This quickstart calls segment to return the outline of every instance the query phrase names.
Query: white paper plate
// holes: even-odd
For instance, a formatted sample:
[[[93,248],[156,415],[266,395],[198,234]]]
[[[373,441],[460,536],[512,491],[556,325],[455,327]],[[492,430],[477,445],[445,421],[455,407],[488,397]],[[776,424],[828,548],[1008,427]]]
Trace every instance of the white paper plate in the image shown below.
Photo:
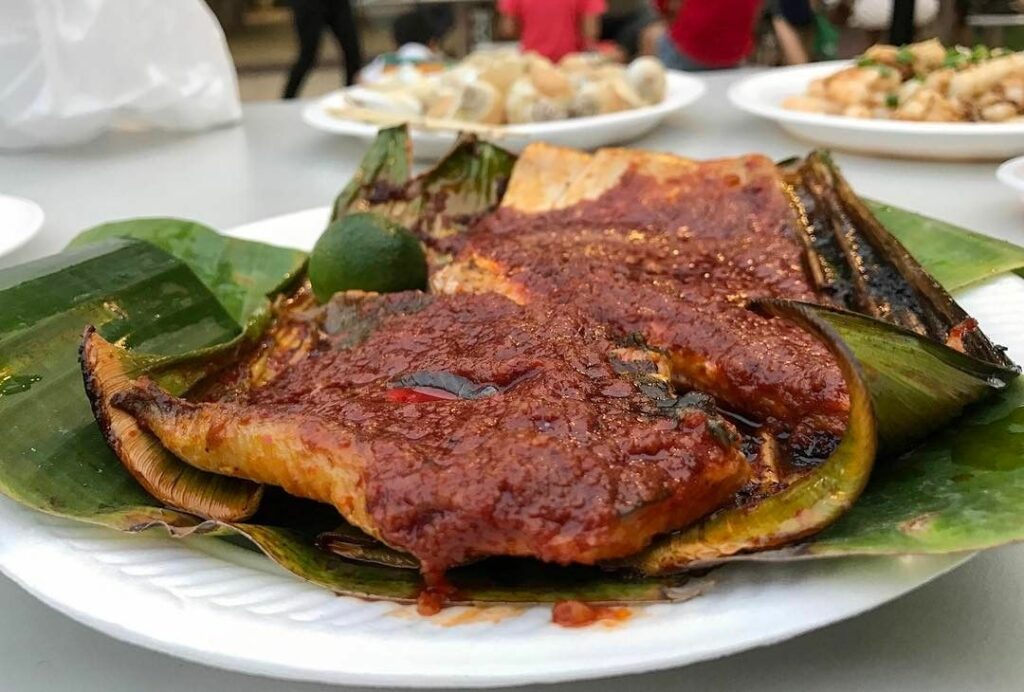
[[[36,203],[26,199],[0,194],[0,258],[20,248],[39,232],[42,227],[44,219],[43,210]]]
[[[1012,190],[1015,191],[1022,201],[1024,201],[1024,155],[1004,162],[997,170],[996,176],[999,181]]]
[[[775,122],[792,135],[815,144],[857,152],[917,158],[955,160],[981,160],[1004,159],[1024,152],[1024,123],[924,123],[860,118],[800,112],[782,108],[782,102],[787,97],[804,93],[811,80],[829,75],[850,64],[847,60],[773,69],[738,82],[729,90],[729,99],[740,109]]]
[[[659,104],[611,114],[541,123],[506,126],[504,136],[494,141],[504,147],[517,152],[532,141],[540,140],[569,147],[588,149],[625,142],[640,137],[654,128],[671,114],[692,104],[702,96],[706,88],[702,80],[687,73],[668,71],[666,98]],[[376,125],[340,118],[327,111],[332,106],[344,105],[343,90],[333,92],[310,104],[303,111],[303,121],[322,131],[352,136],[370,142],[379,131]],[[417,158],[432,159],[440,157],[450,148],[456,137],[455,133],[413,129],[412,136],[414,153]]]
[[[455,624],[468,610],[454,607],[431,619],[416,617],[413,607],[339,597],[297,579],[256,554],[211,538],[180,541],[154,534],[134,536],[44,516],[0,499],[0,569],[45,602],[81,622],[120,639],[191,660],[235,670],[284,678],[356,685],[388,685],[414,687],[493,686],[560,681],[648,671],[692,663],[783,640],[863,612],[904,594],[967,560],[967,556],[926,556],[824,560],[778,565],[729,565],[708,575],[714,583],[705,595],[684,603],[638,607],[634,617],[617,626],[569,630],[550,624],[550,608],[486,610],[469,624]],[[1011,357],[1024,360],[1024,281],[1009,274],[961,294],[962,302],[995,340],[1009,346]],[[231,235],[309,249],[327,221],[327,209],[315,209],[237,228]]]

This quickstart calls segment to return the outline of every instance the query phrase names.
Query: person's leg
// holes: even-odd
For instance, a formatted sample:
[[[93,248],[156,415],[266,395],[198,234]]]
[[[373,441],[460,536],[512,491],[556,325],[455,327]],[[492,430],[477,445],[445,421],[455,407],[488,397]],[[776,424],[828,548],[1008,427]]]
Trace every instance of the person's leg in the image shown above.
[[[324,16],[320,0],[291,0],[294,24],[299,45],[299,50],[297,58],[291,69],[282,98],[289,99],[295,98],[305,78],[316,62],[324,21]]]
[[[655,21],[642,29],[638,43],[638,55],[652,56],[657,55],[658,49],[658,44],[667,29],[666,24],[662,21]]]
[[[350,0],[324,0],[327,10],[327,20],[330,27],[341,47],[344,57],[345,84],[350,85],[356,82],[357,75],[363,64],[363,58],[354,16]]]
[[[700,63],[681,52],[667,31],[657,37],[657,50],[656,54],[666,68],[684,71],[709,71],[723,68],[711,67]]]
[[[810,57],[798,32],[782,15],[772,15],[772,26],[782,54],[783,64],[788,65],[798,65],[810,62]]]

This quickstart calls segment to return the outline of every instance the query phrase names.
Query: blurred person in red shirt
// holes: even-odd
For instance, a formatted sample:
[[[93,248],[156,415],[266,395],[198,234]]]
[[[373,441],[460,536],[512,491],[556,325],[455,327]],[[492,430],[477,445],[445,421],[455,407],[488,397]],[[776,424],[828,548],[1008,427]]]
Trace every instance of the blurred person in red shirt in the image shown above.
[[[667,30],[658,40],[657,55],[668,68],[691,71],[709,70],[736,67],[754,50],[754,32],[762,10],[763,0],[655,0],[656,5],[667,21]]]
[[[501,15],[500,32],[508,38],[518,37],[523,51],[538,53],[555,62],[570,53],[596,49],[600,29],[600,17],[606,10],[605,0],[499,0],[498,9]]]

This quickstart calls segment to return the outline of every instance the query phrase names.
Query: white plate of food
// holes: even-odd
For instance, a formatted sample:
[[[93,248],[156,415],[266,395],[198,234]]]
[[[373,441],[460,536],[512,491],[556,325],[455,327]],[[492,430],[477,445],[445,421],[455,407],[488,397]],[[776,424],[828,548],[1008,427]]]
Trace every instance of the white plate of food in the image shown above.
[[[841,558],[780,564],[728,564],[693,584],[703,594],[685,602],[634,607],[628,621],[572,630],[551,623],[551,607],[451,607],[431,619],[418,616],[414,606],[341,597],[299,580],[252,551],[213,538],[181,541],[154,533],[131,535],[39,514],[0,497],[0,569],[32,594],[68,616],[118,639],[208,665],[278,678],[350,685],[418,687],[492,687],[575,680],[657,670],[714,658],[778,642],[867,611],[921,586],[968,560],[970,555]],[[1024,358],[1024,336],[1016,317],[1024,307],[1024,280],[1005,275],[958,294],[958,299],[1015,358]],[[248,224],[226,232],[235,237],[310,249],[320,234],[330,210],[319,208]]]
[[[784,640],[861,613],[913,590],[966,561],[961,555],[847,559],[773,566],[749,565],[720,570],[709,593],[685,603],[637,608],[627,625],[568,630],[550,623],[550,607],[453,608],[430,620],[418,617],[414,607],[344,598],[300,581],[253,552],[213,539],[187,543],[155,535],[129,536],[107,529],[44,517],[0,497],[0,569],[41,601],[78,621],[117,639],[206,665],[277,678],[337,684],[429,688],[509,686],[594,678],[663,669],[718,657]],[[274,233],[290,228],[278,223]]]
[[[434,258],[430,292],[395,289],[390,295],[330,289],[320,306],[304,284],[275,302],[275,319],[254,348],[226,351],[239,378],[290,369],[250,389],[288,401],[245,403],[244,381],[216,368],[200,403],[180,399],[124,369],[123,352],[81,322],[122,329],[129,318],[189,331],[216,320],[183,320],[184,307],[163,322],[152,301],[201,299],[205,315],[218,316],[206,290],[167,266],[168,257],[151,244],[119,241],[87,251],[86,262],[155,259],[156,289],[130,290],[113,306],[101,275],[93,311],[83,309],[77,283],[63,312],[61,338],[53,338],[53,309],[28,318],[33,337],[48,338],[54,370],[21,370],[0,403],[14,454],[0,458],[0,490],[23,504],[0,498],[0,570],[59,611],[120,639],[202,663],[261,675],[338,684],[425,687],[523,685],[648,671],[691,663],[777,642],[879,606],[954,568],[975,551],[1013,538],[1015,507],[993,506],[994,531],[985,492],[967,497],[939,482],[957,501],[936,507],[933,493],[900,493],[901,478],[917,479],[921,466],[894,475],[897,494],[881,498],[890,511],[862,515],[830,551],[823,536],[802,540],[885,489],[883,476],[864,492],[883,422],[950,423],[953,405],[996,393],[1010,373],[994,363],[1024,358],[1024,280],[1012,274],[981,280],[956,295],[975,320],[966,317],[935,284],[919,289],[944,300],[943,344],[992,352],[988,364],[879,323],[885,357],[927,357],[928,367],[898,371],[917,388],[886,389],[886,418],[875,416],[864,374],[835,332],[819,327],[838,361],[822,360],[810,336],[753,317],[734,290],[810,291],[797,233],[838,214],[861,221],[821,244],[807,262],[831,261],[838,244],[879,229],[841,183],[831,186],[846,198],[836,210],[792,208],[798,195],[812,194],[803,176],[783,191],[781,170],[763,155],[699,162],[666,155],[610,148],[593,155],[541,144],[528,149],[513,168],[433,188],[429,171],[381,201],[371,178],[350,202],[351,213],[324,231],[330,212],[322,207],[234,228],[228,236],[314,251],[307,276],[315,292],[357,253],[333,252],[339,239],[361,238],[363,259],[393,279],[414,276],[407,250],[419,241],[393,220],[416,221],[424,242],[450,242],[470,200],[493,221],[463,238],[467,252]],[[667,336],[669,349],[694,335],[712,350],[699,364],[705,373],[725,349],[754,355],[732,366],[744,388],[725,392],[746,412],[790,385],[810,407],[780,409],[786,420],[733,417],[693,387],[675,396],[642,332],[614,338],[580,311],[613,307],[627,294],[640,299],[623,319],[653,315],[637,329],[660,329],[669,310],[686,328]],[[252,510],[228,517],[195,508],[211,486],[178,472],[155,477],[135,462],[154,460],[209,470],[215,458],[227,476],[283,486],[306,501],[251,488],[244,495],[279,508],[276,523]],[[231,254],[209,229],[174,219],[122,221],[144,238],[175,231],[190,257]],[[1014,419],[1005,417],[966,431],[965,464],[1003,444]],[[860,285],[884,302],[895,275],[870,251],[838,261],[861,267]],[[262,271],[287,255],[286,278],[303,266],[303,256],[246,245],[231,277],[252,286],[241,256]],[[508,562],[475,559],[540,556],[560,578],[522,586]],[[70,413],[49,405],[44,430],[76,421],[46,438],[25,432],[49,397],[79,407]],[[511,251],[529,258],[518,278],[493,274],[501,265],[481,253]],[[391,130],[364,166],[391,165],[404,135]],[[722,289],[685,303],[665,264],[694,270],[683,290]],[[343,553],[322,539],[340,535],[342,519],[367,531]],[[275,559],[206,534],[216,529],[247,536]],[[884,256],[900,263],[899,278],[921,273],[899,246],[889,244]],[[974,475],[1010,489],[1005,468],[976,465]],[[683,530],[645,550],[666,519]],[[550,230],[590,213],[581,235]],[[818,175],[829,159],[812,154],[800,176]],[[532,210],[555,215],[506,233]],[[911,319],[931,308],[903,304],[894,319]],[[735,552],[775,547],[778,551],[735,562]],[[833,271],[829,287],[842,291],[852,281]],[[350,474],[355,455],[366,455],[365,475]],[[560,282],[578,302],[551,300]],[[948,483],[969,483],[974,476],[950,469]],[[86,397],[73,356],[81,345]],[[322,395],[356,406],[328,410]],[[389,206],[410,193],[424,204]],[[173,525],[176,538],[142,528]],[[622,562],[631,559],[629,575],[609,576]],[[599,586],[579,603],[579,583]],[[645,235],[635,218],[653,212]],[[724,518],[727,535],[715,537],[714,525]],[[599,561],[602,571],[567,565]],[[881,518],[883,535],[863,526]],[[487,579],[473,585],[463,567]],[[573,246],[588,250],[566,264]],[[148,271],[136,260],[124,273]]]
[[[552,66],[541,64],[547,78],[560,84],[561,96],[549,102],[523,79],[518,87],[513,83],[508,85],[509,110],[520,110],[519,120],[538,118],[532,122],[511,122],[503,115],[486,116],[483,108],[470,120],[459,119],[451,108],[432,106],[448,86],[428,86],[418,102],[404,93],[397,97],[387,86],[353,87],[333,92],[310,104],[303,111],[304,122],[319,130],[371,141],[382,126],[408,122],[413,125],[412,136],[416,156],[425,159],[437,158],[450,148],[460,130],[474,132],[512,151],[519,151],[530,142],[540,140],[571,147],[587,149],[630,141],[651,131],[671,115],[692,105],[704,94],[705,86],[702,80],[682,72],[666,71],[648,58],[641,65],[654,72],[663,71],[663,81],[651,98],[638,99],[634,89],[624,83],[622,67],[606,65],[600,68],[612,73],[606,81],[603,77],[588,84],[584,78],[552,76]],[[464,67],[427,78],[457,83],[448,97],[476,89],[457,82],[463,79],[474,83],[475,68]],[[568,117],[570,113],[595,112],[599,114]],[[494,93],[486,93],[481,98],[494,99]],[[499,90],[501,101],[507,92]]]
[[[894,68],[895,83],[883,86],[884,79],[873,79],[870,87],[858,82],[858,73],[892,70],[882,63],[866,64],[870,59],[859,61],[838,61],[774,69],[742,80],[730,89],[729,98],[735,106],[751,114],[771,120],[797,138],[819,145],[868,154],[944,160],[985,160],[1002,159],[1024,152],[1024,92],[1017,94],[1019,80],[1024,86],[1024,71],[1017,65],[1006,79],[993,81],[990,88],[979,88],[976,97],[954,103],[954,118],[980,116],[980,109],[991,108],[990,116],[1008,116],[1006,121],[938,121],[946,116],[937,111],[949,107],[949,101],[921,92],[915,98],[929,100],[932,106],[909,102],[918,83],[913,77],[902,80]],[[843,71],[850,77],[845,85],[834,80],[831,93],[837,95],[838,101],[822,95],[819,85]],[[893,119],[895,113],[916,119]],[[1004,98],[1008,89],[1013,112]],[[1024,63],[1024,57],[1012,60]],[[959,78],[971,80],[971,74]]]
[[[43,210],[34,202],[21,198],[0,194],[0,256],[7,255],[21,247],[37,234],[42,227],[44,219]]]

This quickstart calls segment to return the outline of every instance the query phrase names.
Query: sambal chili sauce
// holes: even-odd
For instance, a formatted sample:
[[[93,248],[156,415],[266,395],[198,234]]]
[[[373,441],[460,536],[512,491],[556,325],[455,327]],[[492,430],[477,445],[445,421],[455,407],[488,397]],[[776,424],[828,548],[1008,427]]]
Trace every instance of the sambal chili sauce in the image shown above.
[[[577,628],[589,626],[599,622],[610,624],[625,622],[632,616],[632,612],[629,608],[618,606],[595,606],[580,601],[569,600],[556,602],[552,608],[552,622],[563,627],[572,628]]]
[[[526,214],[503,208],[483,220],[465,238],[450,272],[479,257],[503,276],[494,286],[508,285],[519,300],[569,305],[619,335],[638,334],[651,346],[668,351],[678,386],[711,392],[729,409],[763,423],[786,439],[796,458],[826,457],[845,428],[848,401],[842,376],[826,348],[805,332],[781,320],[763,317],[746,308],[748,301],[761,298],[817,299],[803,267],[801,247],[791,228],[796,221],[769,161],[754,156],[742,178],[729,179],[718,162],[675,180],[659,181],[635,172],[626,172],[618,184],[596,199],[552,212]]]
[[[250,392],[243,403],[278,415],[305,417],[347,430],[365,467],[362,487],[377,536],[419,558],[428,579],[437,579],[447,568],[485,555],[521,555],[559,563],[591,562],[635,553],[660,533],[686,525],[726,503],[744,483],[749,472],[733,426],[712,411],[686,407],[662,410],[629,377],[616,373],[607,354],[623,347],[609,339],[603,327],[581,319],[574,311],[548,305],[520,306],[496,294],[425,297],[412,314],[395,314],[387,307],[405,299],[401,293],[350,301],[348,318],[335,312],[336,331],[320,338],[320,346],[266,385]],[[395,385],[407,381],[487,383],[473,400]]]

